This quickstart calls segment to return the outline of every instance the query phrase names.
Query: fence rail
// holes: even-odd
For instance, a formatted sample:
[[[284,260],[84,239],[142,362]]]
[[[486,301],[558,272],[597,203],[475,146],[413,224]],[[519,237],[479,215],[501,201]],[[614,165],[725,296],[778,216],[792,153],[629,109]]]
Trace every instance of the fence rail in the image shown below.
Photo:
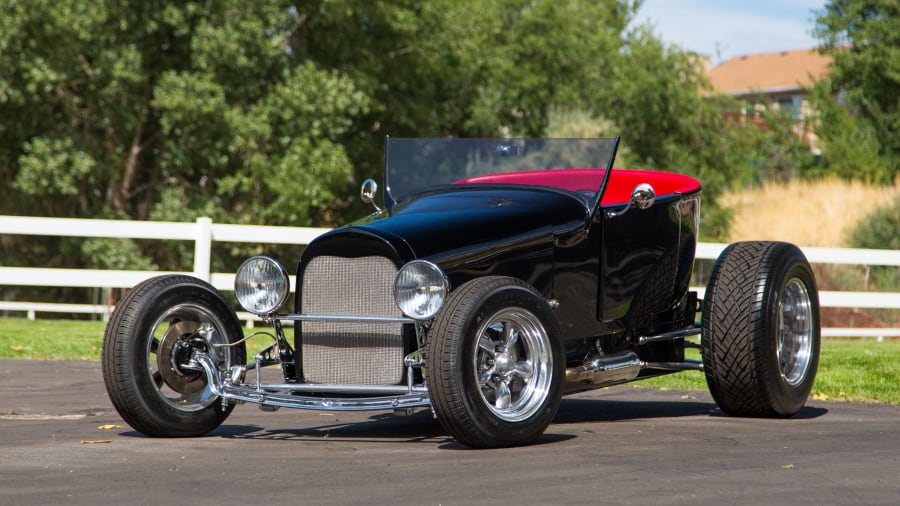
[[[206,280],[221,291],[233,291],[234,273],[210,273],[211,242],[275,243],[304,245],[331,229],[308,227],[285,227],[215,224],[208,218],[198,218],[195,223],[0,216],[0,234],[53,236],[127,238],[194,241],[194,263],[192,272],[181,272]],[[129,288],[144,280],[171,271],[138,271],[20,267],[0,267],[0,286],[37,286],[115,288]],[[831,264],[900,266],[900,251],[889,250],[803,247],[803,251],[811,263]],[[820,306],[832,308],[900,309],[900,293],[844,291],[821,291]],[[108,314],[108,306],[93,304],[62,304],[0,300],[0,311],[24,311],[32,318],[35,312],[51,312]],[[900,329],[846,328],[823,329],[823,335],[900,337]],[[700,242],[695,258],[715,260],[727,245]],[[703,288],[695,288],[702,298]],[[248,320],[251,315],[241,314]]]

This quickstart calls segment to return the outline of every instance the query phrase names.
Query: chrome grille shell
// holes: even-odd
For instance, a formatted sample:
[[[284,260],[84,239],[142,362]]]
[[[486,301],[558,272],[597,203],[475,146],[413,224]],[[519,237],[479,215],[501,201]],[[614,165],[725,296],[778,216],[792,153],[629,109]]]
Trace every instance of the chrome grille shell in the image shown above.
[[[345,385],[392,385],[402,383],[404,375],[403,359],[405,355],[402,323],[364,323],[303,321],[299,325],[298,345],[303,376],[306,382]],[[394,300],[393,287],[398,268],[391,259],[378,255],[351,257],[321,255],[309,259],[302,274],[300,299],[301,311],[308,314],[403,317]]]

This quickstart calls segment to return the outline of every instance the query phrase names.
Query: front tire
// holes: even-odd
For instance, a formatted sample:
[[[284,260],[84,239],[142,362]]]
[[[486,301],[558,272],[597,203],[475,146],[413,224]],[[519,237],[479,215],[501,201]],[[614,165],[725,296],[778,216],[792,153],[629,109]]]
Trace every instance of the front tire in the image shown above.
[[[712,270],[703,305],[701,349],[705,374],[712,396],[723,411],[731,415],[762,417],[788,417],[797,413],[805,404],[814,383],[820,348],[820,327],[818,293],[813,274],[808,262],[799,248],[791,244],[778,242],[744,242],[732,244],[723,251]]]
[[[214,430],[227,418],[234,406],[211,394],[203,372],[179,367],[188,361],[193,349],[198,348],[212,357],[222,371],[227,371],[230,366],[244,364],[246,359],[240,323],[230,306],[215,288],[196,278],[180,275],[166,275],[147,280],[134,287],[118,304],[106,328],[102,349],[103,375],[110,401],[123,419],[136,430],[146,435],[177,437],[202,435]],[[211,326],[211,332],[205,332],[205,326]]]
[[[557,322],[547,302],[528,285],[516,279],[503,277],[484,277],[470,281],[453,292],[436,319],[429,335],[426,360],[429,391],[435,412],[445,429],[458,441],[471,447],[484,448],[522,445],[533,441],[541,435],[554,417],[559,405],[565,368],[564,353]]]

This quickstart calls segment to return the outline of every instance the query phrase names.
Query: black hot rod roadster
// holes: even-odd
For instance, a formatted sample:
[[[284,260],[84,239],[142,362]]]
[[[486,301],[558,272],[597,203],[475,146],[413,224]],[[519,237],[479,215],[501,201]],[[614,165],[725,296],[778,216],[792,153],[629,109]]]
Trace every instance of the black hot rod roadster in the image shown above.
[[[716,261],[700,303],[697,293],[689,290],[698,230],[701,185],[691,177],[667,172],[612,169],[619,139],[386,139],[383,208],[375,204],[376,183],[365,181],[361,197],[376,206],[373,215],[320,236],[303,250],[298,263],[292,313],[281,311],[290,291],[290,278],[281,263],[263,256],[246,259],[235,276],[235,293],[240,305],[272,325],[272,345],[247,362],[243,331],[233,308],[210,284],[188,276],[166,274],[135,286],[118,304],[104,335],[103,374],[111,401],[125,421],[145,435],[188,436],[204,434],[221,425],[237,403],[255,403],[268,410],[283,407],[324,410],[402,410],[428,406],[453,438],[474,448],[519,445],[538,439],[554,417],[562,395],[688,369],[703,369],[716,404],[729,415],[787,418],[805,404],[816,373],[820,339],[818,295],[811,268],[797,246],[778,242],[745,242],[730,245]],[[685,360],[685,348],[698,345],[684,338],[700,334],[701,361]],[[276,382],[262,381],[261,368],[279,366]],[[282,326],[294,325],[293,342],[289,341]]]

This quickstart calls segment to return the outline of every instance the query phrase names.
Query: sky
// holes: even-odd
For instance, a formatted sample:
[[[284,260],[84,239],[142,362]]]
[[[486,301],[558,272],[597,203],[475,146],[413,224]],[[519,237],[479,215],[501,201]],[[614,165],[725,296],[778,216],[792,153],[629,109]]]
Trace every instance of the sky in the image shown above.
[[[678,45],[685,49],[710,56],[713,64],[717,64],[731,57],[757,53],[814,48],[818,43],[811,33],[814,26],[815,12],[823,10],[827,0],[645,0],[634,20],[639,23],[649,21],[654,27],[654,32],[666,42]]]

